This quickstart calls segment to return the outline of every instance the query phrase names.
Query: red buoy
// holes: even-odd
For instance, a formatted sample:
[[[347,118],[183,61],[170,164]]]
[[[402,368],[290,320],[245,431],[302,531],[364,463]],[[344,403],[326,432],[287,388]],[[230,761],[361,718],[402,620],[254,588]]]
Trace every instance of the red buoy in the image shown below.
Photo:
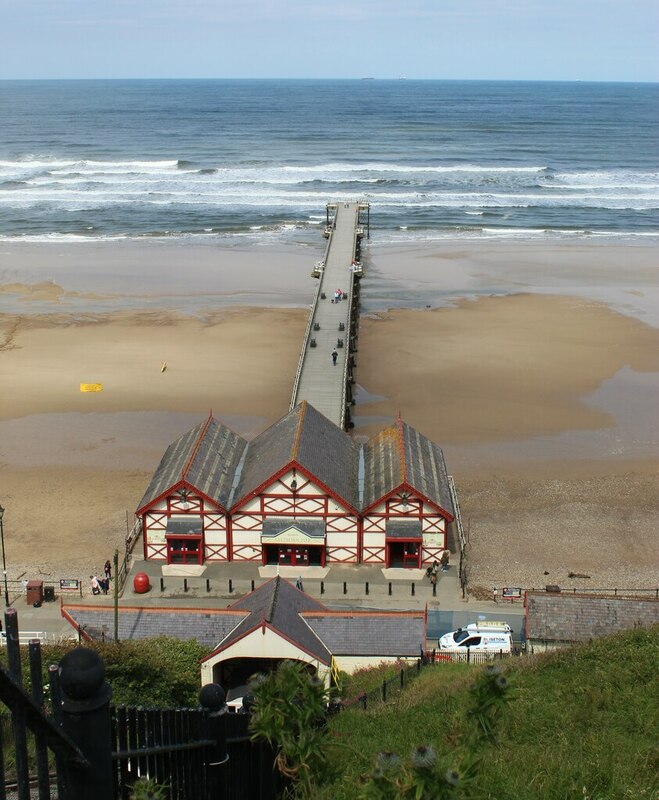
[[[150,588],[150,582],[149,578],[147,574],[143,572],[138,572],[134,577],[133,582],[134,592],[140,594],[148,592]]]

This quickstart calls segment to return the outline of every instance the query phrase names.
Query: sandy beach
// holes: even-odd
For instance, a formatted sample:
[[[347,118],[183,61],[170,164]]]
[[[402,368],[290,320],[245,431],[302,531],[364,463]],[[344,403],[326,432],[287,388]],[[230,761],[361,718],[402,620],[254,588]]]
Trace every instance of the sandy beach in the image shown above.
[[[656,586],[658,501],[659,297],[655,245],[515,242],[464,242],[370,248],[362,292],[363,310],[357,358],[358,404],[355,409],[355,436],[369,435],[398,414],[443,447],[450,472],[455,476],[472,547],[472,586],[522,585]],[[122,544],[132,513],[168,443],[212,412],[240,433],[251,436],[286,412],[314,284],[308,274],[322,247],[233,248],[128,242],[76,245],[2,245],[0,276],[0,370],[4,389],[0,405],[0,475],[9,577],[85,577]],[[102,383],[102,393],[80,393],[80,383]],[[580,582],[567,579],[569,571],[592,575]]]

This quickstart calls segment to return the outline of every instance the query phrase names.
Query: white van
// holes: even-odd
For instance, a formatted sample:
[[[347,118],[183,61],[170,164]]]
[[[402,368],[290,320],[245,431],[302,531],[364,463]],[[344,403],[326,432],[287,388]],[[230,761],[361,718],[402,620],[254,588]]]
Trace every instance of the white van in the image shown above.
[[[466,652],[467,648],[473,652],[488,652],[492,653],[499,652],[508,653],[512,652],[512,629],[507,623],[500,621],[482,621],[472,623],[442,636],[439,640],[439,650],[458,652]]]

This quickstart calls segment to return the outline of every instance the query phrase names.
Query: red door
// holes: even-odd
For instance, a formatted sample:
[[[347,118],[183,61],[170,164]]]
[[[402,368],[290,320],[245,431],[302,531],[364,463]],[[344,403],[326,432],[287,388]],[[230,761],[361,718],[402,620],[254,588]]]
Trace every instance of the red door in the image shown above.
[[[291,545],[289,546],[280,546],[279,553],[278,563],[282,565],[299,566],[307,566],[309,563],[309,548]]]
[[[202,545],[201,536],[196,537],[167,537],[167,564],[202,564]]]

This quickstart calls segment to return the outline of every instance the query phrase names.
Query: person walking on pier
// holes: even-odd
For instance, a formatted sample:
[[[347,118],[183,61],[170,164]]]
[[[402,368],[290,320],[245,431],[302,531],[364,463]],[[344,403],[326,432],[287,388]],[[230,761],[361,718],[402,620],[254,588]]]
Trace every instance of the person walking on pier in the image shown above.
[[[335,366],[337,362],[338,354],[337,350],[335,349],[334,348],[331,354],[333,365]]]

